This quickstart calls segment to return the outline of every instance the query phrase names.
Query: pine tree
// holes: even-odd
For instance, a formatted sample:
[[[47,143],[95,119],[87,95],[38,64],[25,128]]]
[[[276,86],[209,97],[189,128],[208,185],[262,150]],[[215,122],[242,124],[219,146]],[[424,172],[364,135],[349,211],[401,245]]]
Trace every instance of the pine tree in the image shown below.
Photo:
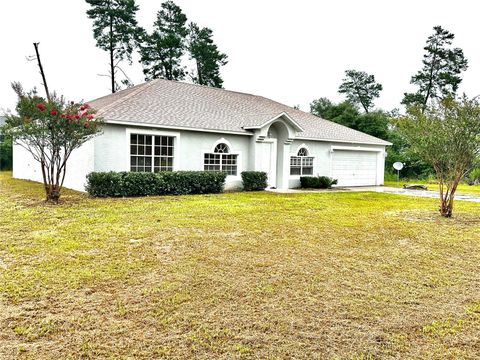
[[[434,34],[428,37],[423,61],[423,68],[415,75],[411,79],[411,83],[420,87],[416,93],[405,93],[402,102],[405,105],[418,105],[425,109],[430,99],[440,99],[455,96],[462,79],[460,73],[468,68],[468,62],[460,48],[451,48],[452,42],[455,36],[440,26],[434,26]]]
[[[92,7],[86,12],[89,18],[94,20],[93,25],[93,34],[99,48],[109,52],[109,76],[111,79],[111,90],[113,94],[120,87],[115,77],[118,69],[126,76],[122,69],[119,66],[120,62],[126,60],[131,64],[131,55],[136,45],[140,31],[135,18],[139,7],[136,5],[135,0],[85,0]]]
[[[141,59],[144,69],[143,71],[147,80],[158,78],[162,78],[170,80],[182,80],[186,77],[185,68],[181,63],[182,57],[184,55],[186,46],[186,38],[188,31],[186,27],[187,17],[182,11],[173,1],[169,0],[161,4],[161,9],[157,14],[157,19],[154,24],[154,28],[151,34],[144,33],[144,40],[140,50]]]
[[[376,82],[374,75],[370,75],[363,71],[351,70],[346,70],[345,72],[346,76],[339,88],[339,93],[343,93],[352,104],[361,105],[367,114],[374,104],[374,99],[379,97],[380,92],[383,88],[382,85]]]
[[[222,88],[223,80],[220,73],[220,67],[227,64],[227,55],[220,52],[217,47],[212,38],[212,30],[208,28],[200,28],[196,23],[191,23],[189,27],[188,49],[190,54],[190,58],[194,60],[196,67],[191,76],[194,83],[220,88]]]

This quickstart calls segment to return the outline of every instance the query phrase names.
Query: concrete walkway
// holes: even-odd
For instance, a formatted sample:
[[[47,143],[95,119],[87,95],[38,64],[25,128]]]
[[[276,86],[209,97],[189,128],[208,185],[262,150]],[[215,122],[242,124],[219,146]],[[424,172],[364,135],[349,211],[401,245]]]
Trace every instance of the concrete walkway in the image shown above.
[[[331,189],[306,190],[300,189],[268,189],[268,191],[283,193],[291,193],[314,192],[377,192],[393,194],[412,196],[416,197],[439,198],[439,192],[431,190],[409,190],[401,188],[392,187],[386,186],[366,186],[364,187],[339,187]],[[461,201],[480,202],[480,196],[476,195],[464,194],[460,193],[456,193],[455,199]]]

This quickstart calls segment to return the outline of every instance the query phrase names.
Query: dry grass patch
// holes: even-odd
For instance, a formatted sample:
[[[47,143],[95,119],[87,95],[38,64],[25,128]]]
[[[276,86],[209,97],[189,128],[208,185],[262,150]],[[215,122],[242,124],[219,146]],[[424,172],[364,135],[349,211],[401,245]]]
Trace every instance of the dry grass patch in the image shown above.
[[[457,202],[457,218],[447,220],[436,215],[437,200],[375,193],[308,193],[303,194],[233,193],[217,195],[123,199],[92,199],[73,191],[60,207],[41,204],[41,187],[37,184],[12,179],[4,172],[0,176],[0,204],[2,211],[0,250],[0,358],[313,358],[326,359],[429,358],[478,358],[480,354],[480,276],[478,270],[480,255],[480,210],[477,203]]]

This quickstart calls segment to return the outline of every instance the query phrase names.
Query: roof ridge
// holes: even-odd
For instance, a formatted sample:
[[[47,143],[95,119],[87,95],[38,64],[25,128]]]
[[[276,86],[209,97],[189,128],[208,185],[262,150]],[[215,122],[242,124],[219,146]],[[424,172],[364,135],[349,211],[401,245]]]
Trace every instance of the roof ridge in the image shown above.
[[[142,83],[144,84],[139,84],[139,88],[123,96],[109,104],[103,107],[98,111],[99,115],[126,101],[127,100],[143,92],[147,89],[151,87],[154,83],[158,81],[160,79],[155,79],[148,82]]]
[[[154,80],[162,80],[168,82],[172,82],[181,84],[186,85],[194,86],[213,90],[218,90],[230,93],[245,95],[256,97],[261,97],[261,96],[249,93],[236,91],[223,88],[219,88],[217,87],[199,84],[186,82],[177,80],[171,80],[160,78]]]

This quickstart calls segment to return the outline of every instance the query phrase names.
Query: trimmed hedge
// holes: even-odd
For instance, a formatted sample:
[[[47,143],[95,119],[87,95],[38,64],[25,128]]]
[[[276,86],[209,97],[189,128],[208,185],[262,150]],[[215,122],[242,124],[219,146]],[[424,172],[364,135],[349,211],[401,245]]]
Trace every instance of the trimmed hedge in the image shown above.
[[[244,191],[255,191],[264,190],[267,186],[267,176],[266,172],[254,171],[243,171],[241,174],[243,185]]]
[[[225,184],[226,173],[222,172],[186,171],[176,171],[174,172],[162,172],[158,173],[144,172],[93,172],[87,175],[87,181],[86,190],[91,196],[98,197],[127,197],[144,196],[167,195],[203,194],[212,193],[218,193],[222,192]]]
[[[304,188],[316,188],[327,189],[332,187],[332,185],[336,185],[337,184],[337,180],[326,176],[301,176],[300,179],[301,187]]]

